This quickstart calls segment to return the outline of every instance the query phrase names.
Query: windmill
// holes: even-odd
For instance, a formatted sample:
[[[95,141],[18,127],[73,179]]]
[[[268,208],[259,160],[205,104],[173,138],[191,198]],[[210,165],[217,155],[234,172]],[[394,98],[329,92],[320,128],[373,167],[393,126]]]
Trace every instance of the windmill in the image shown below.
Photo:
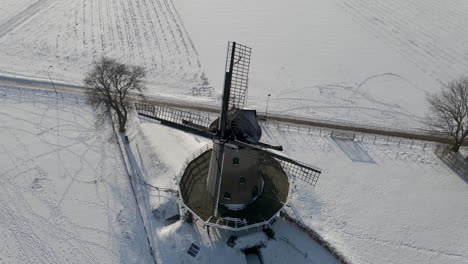
[[[211,148],[205,149],[187,165],[178,183],[183,207],[189,211],[197,220],[203,221],[205,225],[236,231],[262,226],[269,223],[287,203],[290,191],[291,181],[296,178],[314,186],[322,170],[277,154],[284,149],[280,146],[274,146],[260,142],[262,131],[257,119],[256,111],[244,109],[248,84],[248,75],[250,64],[251,48],[234,42],[229,42],[226,61],[224,87],[220,115],[214,122],[202,115],[163,106],[136,103],[136,108],[140,116],[159,121],[161,124],[211,139],[213,143]]]

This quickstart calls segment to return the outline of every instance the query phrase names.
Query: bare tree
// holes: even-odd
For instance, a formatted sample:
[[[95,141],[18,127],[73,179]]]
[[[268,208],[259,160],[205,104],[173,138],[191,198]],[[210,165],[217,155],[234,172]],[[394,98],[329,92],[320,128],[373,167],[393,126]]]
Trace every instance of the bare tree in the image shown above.
[[[84,79],[85,85],[90,88],[87,92],[87,102],[95,111],[97,118],[97,122],[103,122],[108,117],[110,113],[118,120],[119,131],[124,133],[126,125],[128,114],[133,105],[128,101],[129,94],[143,96],[142,94],[145,89],[144,83],[145,71],[143,67],[127,65],[110,58],[103,57],[94,63],[92,68],[86,75]]]
[[[451,82],[445,85],[440,93],[428,96],[428,100],[430,104],[431,115],[429,119],[431,125],[438,130],[443,132],[450,136],[453,140],[451,151],[458,152],[463,143],[468,137],[468,79],[459,79],[459,80]]]

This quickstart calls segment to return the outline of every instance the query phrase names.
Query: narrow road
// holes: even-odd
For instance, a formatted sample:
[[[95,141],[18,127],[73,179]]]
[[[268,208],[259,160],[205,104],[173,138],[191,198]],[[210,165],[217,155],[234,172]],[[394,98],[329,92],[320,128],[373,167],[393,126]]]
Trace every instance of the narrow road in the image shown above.
[[[285,122],[298,125],[311,126],[336,130],[342,130],[360,133],[364,133],[395,137],[399,137],[408,139],[429,141],[439,143],[450,143],[450,139],[436,134],[424,131],[392,130],[393,129],[365,126],[361,126],[354,124],[339,123],[325,120],[316,120],[298,117],[293,117],[276,114],[268,114],[268,121],[274,121]],[[54,82],[39,80],[27,79],[5,76],[0,76],[0,84],[31,88],[50,89],[56,89],[61,91],[84,94],[89,88],[76,85]],[[156,104],[185,109],[216,113],[219,112],[219,107],[210,105],[196,104],[184,101],[171,100],[159,98],[155,96],[146,96],[145,103]],[[143,102],[141,98],[134,96],[130,96],[130,100],[137,102]],[[265,119],[265,113],[259,112],[258,114],[260,119]]]

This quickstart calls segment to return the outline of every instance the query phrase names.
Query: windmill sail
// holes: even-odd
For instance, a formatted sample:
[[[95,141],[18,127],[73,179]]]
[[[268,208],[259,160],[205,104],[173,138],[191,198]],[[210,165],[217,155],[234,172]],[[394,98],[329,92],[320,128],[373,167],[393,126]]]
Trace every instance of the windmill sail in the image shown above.
[[[184,127],[190,130],[196,129],[203,131],[207,131],[210,124],[210,119],[206,116],[165,106],[149,104],[139,103],[135,103],[135,108],[139,115],[148,118],[160,121],[164,124],[168,125],[179,126],[175,128],[181,128],[185,131]]]
[[[286,173],[289,177],[296,178],[305,182],[313,186],[315,186],[321,173],[321,169],[314,167],[292,159],[258,147],[254,145],[238,141],[229,142],[229,143],[238,145],[243,147],[248,148],[259,151],[273,158],[278,161],[282,168]],[[263,162],[268,162],[275,163],[270,160],[266,160]]]
[[[248,77],[250,66],[251,48],[241,44],[234,42],[229,42],[228,47],[226,66],[226,76],[229,75],[231,76],[230,85],[230,89],[229,108],[234,107],[238,109],[243,109],[245,103],[248,85]]]
[[[229,135],[229,130],[231,125],[229,120],[228,111],[233,108],[243,108],[245,101],[248,79],[248,73],[250,65],[250,60],[251,48],[245,46],[234,42],[229,42],[228,47],[225,72],[225,76],[221,112],[219,120],[219,124],[215,133],[219,136],[219,140],[215,140],[212,153],[211,161],[217,163],[216,166],[212,165],[209,169],[207,186],[214,198],[214,210],[213,215],[217,217],[220,195],[220,190],[222,182],[223,169],[223,165],[225,154],[225,142]]]
[[[279,161],[287,175],[291,177],[299,179],[313,186],[315,186],[318,180],[321,173],[321,171],[308,165],[302,164],[296,161],[292,162],[290,160],[286,159],[281,159],[277,157],[275,158],[279,160]]]
[[[239,230],[270,223],[288,201],[292,179],[298,179],[314,186],[321,174],[321,170],[289,158],[267,149],[283,150],[281,146],[273,146],[260,142],[262,131],[258,121],[256,111],[243,109],[246,101],[251,52],[252,48],[230,41],[228,45],[222,101],[220,116],[212,122],[205,116],[169,107],[137,103],[135,107],[141,117],[157,120],[162,124],[191,133],[209,138],[213,140],[212,148],[205,149],[188,163],[179,181],[182,205],[195,216],[203,221],[205,225],[220,227],[233,230]]]

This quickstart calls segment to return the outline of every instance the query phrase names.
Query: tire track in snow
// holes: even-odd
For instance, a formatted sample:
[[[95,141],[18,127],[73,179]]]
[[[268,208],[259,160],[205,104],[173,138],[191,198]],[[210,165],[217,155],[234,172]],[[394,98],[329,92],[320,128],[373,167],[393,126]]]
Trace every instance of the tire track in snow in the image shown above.
[[[0,26],[0,38],[1,38],[14,29],[23,23],[27,20],[32,16],[38,12],[52,0],[38,0],[37,2],[31,5],[27,8],[18,14],[1,25]]]
[[[93,241],[89,241],[82,236],[83,231],[106,236],[109,241],[123,243],[120,248],[124,249],[128,248],[127,240],[116,240],[116,233],[76,224],[74,219],[70,219],[64,214],[59,201],[65,197],[66,191],[62,196],[53,194],[49,191],[33,193],[37,201],[41,202],[52,211],[51,217],[46,217],[36,212],[22,194],[30,191],[28,186],[14,182],[18,179],[28,179],[23,176],[34,176],[34,170],[39,167],[34,163],[41,154],[34,156],[16,132],[15,127],[11,127],[7,122],[3,122],[4,126],[0,126],[7,129],[24,151],[20,153],[22,159],[27,159],[28,163],[21,165],[14,161],[25,162],[15,155],[12,163],[16,169],[6,172],[6,177],[0,177],[0,186],[6,188],[0,201],[0,208],[12,209],[10,214],[0,214],[0,219],[12,232],[21,247],[22,255],[29,263],[62,263],[66,259],[79,260],[89,263],[100,263],[94,253],[101,252],[117,260],[122,256],[117,247],[102,245]],[[9,119],[25,123],[29,127],[37,125],[50,132],[47,128],[55,118],[49,103],[45,102],[45,110],[40,112],[27,110],[15,106],[16,97],[3,97],[19,111],[6,111],[6,115],[0,115],[0,120],[5,121]],[[87,162],[84,158],[90,150],[101,153],[100,158],[96,166],[89,164],[90,168],[96,168],[93,173],[102,176],[104,171],[108,171],[113,167],[101,168],[102,164],[108,161],[107,154],[102,151],[89,136],[74,135],[69,139],[78,144],[88,146],[83,150],[75,153],[78,159]],[[89,202],[106,209],[108,223],[114,227],[111,215],[116,212],[108,206],[113,204],[113,196],[97,202]],[[28,119],[17,119],[18,115],[22,116],[21,109],[33,116]],[[38,135],[29,131],[24,131],[32,136],[36,136],[41,141],[48,145],[53,145],[44,140]],[[116,190],[114,184],[110,194],[121,195],[120,190]],[[49,242],[51,238],[61,244],[58,248]],[[86,127],[76,124],[83,132],[88,133]],[[82,172],[83,162],[75,174]],[[115,171],[111,171],[108,175],[115,175]],[[68,119],[69,123],[74,124],[75,122]],[[5,199],[9,194],[14,196]],[[19,100],[24,104],[27,100]],[[135,246],[134,240],[130,246]],[[54,146],[52,152],[57,151]],[[11,152],[8,157],[15,154]],[[126,197],[118,197],[122,200]],[[73,110],[68,112],[74,114]],[[10,202],[4,204],[5,200]]]
[[[109,44],[107,45],[104,44],[106,49],[108,47],[111,49],[113,49],[117,44],[115,40],[115,38],[114,27],[109,27],[105,28],[103,24],[102,26],[102,31],[106,34],[105,39],[110,39]],[[104,7],[105,11],[105,16],[104,15],[103,17],[103,21],[100,22],[103,23],[105,17],[106,22],[107,22],[106,25],[112,25],[114,24],[111,19],[111,15],[110,14],[111,8],[109,5],[109,0],[106,0],[104,4],[102,4],[106,6]]]
[[[119,8],[115,5],[116,11],[117,9],[116,14],[120,14],[118,16],[120,17],[120,21],[115,22],[121,25],[123,22],[123,30],[125,33],[127,49],[128,49],[128,56],[133,59],[135,59],[135,53],[134,46],[131,40],[132,40],[131,34],[130,31],[129,20],[127,14],[127,10],[125,4],[126,1],[120,0],[119,3]]]
[[[451,258],[461,259],[468,262],[468,256],[460,253],[454,253],[436,249],[421,247],[406,243],[402,241],[400,242],[393,241],[371,236],[364,234],[358,234],[347,231],[338,224],[335,229],[347,236],[373,243],[378,244],[385,246],[391,245],[395,247],[404,247],[408,249],[426,253],[434,255],[441,255],[446,257]]]
[[[427,56],[432,57],[437,61],[447,59],[451,61],[445,61],[446,66],[450,66],[455,62],[462,64],[466,64],[466,60],[460,60],[460,55],[458,51],[453,49],[449,46],[441,47],[435,44],[434,41],[438,37],[433,34],[434,28],[439,27],[439,23],[433,25],[431,24],[429,28],[427,24],[413,23],[405,23],[405,20],[396,18],[395,16],[389,14],[391,9],[393,15],[393,10],[397,10],[404,4],[396,2],[384,2],[384,4],[377,5],[373,5],[374,9],[369,8],[369,13],[373,13],[379,15],[379,18],[383,18],[390,23],[386,23],[387,27],[397,26],[397,33],[399,29],[406,29],[402,32],[411,32],[413,40],[407,39],[412,43],[419,48],[423,49]],[[429,3],[422,5],[416,5],[417,9],[422,13],[433,13],[431,9],[428,9]],[[395,34],[395,29],[389,30]],[[416,8],[411,8],[409,9],[413,10]],[[378,13],[374,11],[378,9]],[[459,38],[463,38],[462,34]],[[441,69],[445,69],[445,67],[441,67]],[[416,1],[410,3],[417,3]],[[410,28],[411,25],[414,28]]]
[[[145,67],[147,67],[147,64],[145,55],[143,51],[143,45],[141,40],[141,36],[139,26],[136,18],[138,17],[135,11],[133,4],[135,2],[139,3],[138,2],[141,0],[137,0],[137,1],[130,1],[128,2],[129,8],[128,8],[130,15],[131,26],[134,37],[133,39],[135,40],[136,44],[136,48],[138,51],[139,55],[142,60]]]
[[[434,16],[442,12],[435,12],[440,9],[433,6],[429,3],[422,4],[418,2],[386,2],[378,3],[381,1],[343,1],[342,5],[344,9],[349,11],[356,22],[378,38],[385,40],[386,44],[409,60],[424,72],[434,77],[441,82],[446,78],[458,78],[459,73],[468,66],[468,60],[464,58],[464,54],[459,49],[453,49],[452,45],[441,47],[435,40],[439,37],[434,32],[448,31],[443,27],[448,23],[437,23],[428,27],[426,23],[409,23],[409,14],[399,11],[406,4],[416,6],[406,8],[406,10],[418,10],[418,15],[424,17],[429,15]],[[461,34],[458,39],[466,39],[467,35]],[[458,40],[451,42],[456,44]],[[442,22],[449,20],[445,18]],[[434,27],[439,29],[434,31]]]
[[[173,52],[169,44],[168,35],[166,28],[165,30],[166,27],[162,20],[161,15],[159,14],[157,6],[154,4],[154,0],[153,3],[151,5],[156,16],[159,26],[159,27],[161,30],[165,45],[169,54],[171,67],[175,67],[175,63],[174,56]],[[160,11],[161,7],[159,4],[159,9]]]
[[[116,2],[112,2],[112,0],[107,0],[108,7],[109,9],[109,4],[112,5],[113,11],[113,15],[108,13],[108,17],[109,21],[113,20],[110,18],[114,18],[112,23],[109,24],[110,29],[114,23],[117,33],[117,39],[119,40],[121,47],[121,51],[123,54],[124,59],[127,59],[130,52],[126,46],[125,44],[124,35],[121,25],[120,21],[119,10],[117,6],[116,7]]]
[[[147,3],[147,0],[143,0],[144,7],[146,16],[146,20],[149,21],[149,27],[152,35],[154,39],[154,44],[157,48],[157,50],[159,54],[159,57],[161,60],[159,65],[156,61],[156,57],[152,52],[152,66],[154,70],[164,69],[165,58],[164,57],[161,49],[160,38],[159,38],[157,33],[156,32],[155,24],[152,18],[150,13],[150,9]]]

